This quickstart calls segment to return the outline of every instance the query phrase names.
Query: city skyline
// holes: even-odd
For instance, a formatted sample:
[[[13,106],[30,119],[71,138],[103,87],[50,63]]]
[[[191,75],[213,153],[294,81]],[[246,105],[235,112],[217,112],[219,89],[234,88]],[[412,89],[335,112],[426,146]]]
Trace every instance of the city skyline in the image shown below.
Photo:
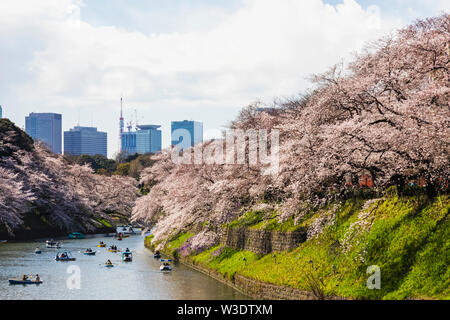
[[[82,155],[102,155],[109,158],[109,150],[108,133],[99,131],[97,127],[76,125],[68,130],[62,130],[63,114],[44,112],[37,113],[33,112],[25,117],[25,127],[22,129],[36,141],[41,141],[48,145],[50,150],[58,154],[65,154],[77,156]],[[126,130],[121,130],[125,120],[121,114],[119,120],[119,129],[121,136],[121,152],[145,154],[150,153],[156,153],[162,150],[162,136],[161,125],[146,125],[129,122]],[[189,143],[189,147],[204,141],[203,130],[203,123],[191,120],[182,120],[180,121],[171,121],[171,125],[170,134],[172,139],[176,130],[183,129],[189,132],[191,139]],[[178,144],[182,145],[181,136],[178,142],[171,141],[171,146]],[[2,108],[0,104],[0,119],[2,116]],[[183,148],[187,147],[183,143]],[[134,125],[135,131],[132,131]]]
[[[269,106],[274,98],[294,96],[312,87],[308,77],[314,72],[321,72],[361,51],[366,43],[422,17],[437,15],[445,10],[450,10],[450,2],[437,0],[423,1],[318,0],[304,1],[237,0],[217,1],[196,0],[188,3],[179,0],[125,3],[120,1],[88,0],[49,0],[40,6],[33,5],[33,1],[28,0],[6,1],[0,3],[0,69],[0,103],[3,107],[3,115],[24,128],[24,115],[34,112],[64,113],[63,132],[76,125],[100,127],[110,135],[108,156],[112,157],[119,147],[118,120],[120,112],[120,97],[124,96],[124,118],[134,119],[135,112],[148,123],[161,124],[163,133],[162,141],[163,149],[171,144],[170,127],[174,114],[180,119],[196,120],[204,123],[205,139],[217,137],[225,126],[236,117],[241,108],[258,100]]]

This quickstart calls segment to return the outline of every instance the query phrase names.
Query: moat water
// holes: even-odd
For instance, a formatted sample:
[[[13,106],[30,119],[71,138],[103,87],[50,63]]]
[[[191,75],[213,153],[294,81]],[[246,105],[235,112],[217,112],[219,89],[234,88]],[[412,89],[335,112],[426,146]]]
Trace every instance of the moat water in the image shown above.
[[[222,300],[249,299],[243,295],[232,288],[205,275],[179,264],[174,264],[171,273],[159,271],[160,261],[154,258],[152,252],[144,246],[144,240],[142,236],[134,235],[119,242],[111,237],[95,237],[78,240],[62,240],[62,249],[45,249],[45,241],[6,243],[0,243],[0,300],[72,300]],[[121,253],[111,253],[105,248],[97,248],[98,241],[103,241],[108,246],[113,244],[122,249],[129,248],[133,254],[133,261],[128,263],[121,262]],[[39,285],[10,285],[8,279],[19,278],[24,274],[31,275],[39,274],[43,283]],[[56,262],[55,257],[58,251],[69,251],[76,260],[72,262]],[[86,256],[81,253],[88,247],[96,251],[96,256]],[[105,268],[104,263],[109,259],[116,265],[112,268]],[[35,247],[41,248],[42,254],[34,254]]]

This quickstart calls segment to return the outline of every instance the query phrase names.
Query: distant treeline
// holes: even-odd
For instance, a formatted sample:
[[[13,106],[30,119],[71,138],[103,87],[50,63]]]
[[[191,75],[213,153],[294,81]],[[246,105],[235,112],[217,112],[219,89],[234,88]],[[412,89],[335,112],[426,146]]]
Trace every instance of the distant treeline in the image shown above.
[[[114,159],[109,159],[102,155],[97,155],[93,156],[84,154],[84,155],[77,156],[65,155],[66,159],[71,162],[81,165],[90,165],[93,170],[98,174],[108,176],[116,175],[123,176],[128,176],[139,180],[141,172],[145,169],[152,166],[155,161],[151,159],[153,154],[149,153],[144,155],[136,153],[131,155],[126,153],[121,153]]]

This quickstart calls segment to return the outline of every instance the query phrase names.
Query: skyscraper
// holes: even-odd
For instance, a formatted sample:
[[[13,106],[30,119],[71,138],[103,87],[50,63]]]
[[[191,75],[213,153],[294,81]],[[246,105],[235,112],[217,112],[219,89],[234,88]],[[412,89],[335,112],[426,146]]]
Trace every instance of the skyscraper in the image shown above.
[[[136,137],[136,149],[137,153],[145,154],[148,153],[156,153],[162,150],[162,139],[161,130],[158,129],[162,126],[156,125],[141,125],[137,126]]]
[[[203,142],[203,123],[200,122],[184,120],[185,121],[173,121],[171,124],[171,134],[172,141],[171,143],[173,147],[179,145],[180,149],[184,149],[192,147],[199,143]]]
[[[33,139],[43,141],[50,149],[52,151],[57,154],[62,154],[62,115],[54,113],[32,113],[27,117],[25,119],[26,127],[26,131]]]
[[[64,132],[64,153],[72,155],[77,156],[84,154],[91,155],[91,156],[98,155],[102,155],[107,157],[107,132],[99,132],[97,128],[91,127],[85,127],[75,126],[74,128]]]
[[[0,120],[2,117],[2,107],[0,104]]]
[[[141,125],[137,126],[137,130],[133,132],[130,126],[130,131],[122,133],[122,143],[121,147],[122,151],[130,154],[139,153],[139,154],[154,153],[161,151],[162,147],[162,137],[160,127],[162,126],[156,125]]]

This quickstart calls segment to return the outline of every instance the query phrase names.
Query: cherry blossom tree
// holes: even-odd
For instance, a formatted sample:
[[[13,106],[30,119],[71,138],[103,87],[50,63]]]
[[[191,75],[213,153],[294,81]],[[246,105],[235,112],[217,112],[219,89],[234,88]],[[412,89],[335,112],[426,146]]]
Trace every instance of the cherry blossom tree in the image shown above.
[[[348,192],[360,187],[360,177],[370,178],[373,186],[381,191],[393,184],[403,187],[411,179],[423,178],[429,195],[439,191],[448,191],[450,142],[450,83],[449,79],[450,45],[450,15],[444,15],[419,21],[393,35],[372,43],[348,65],[340,63],[324,73],[312,77],[313,87],[301,97],[275,101],[273,106],[264,109],[259,101],[244,109],[229,128],[245,130],[253,129],[280,130],[280,167],[277,175],[262,176],[259,165],[201,164],[176,164],[172,162],[169,149],[154,157],[156,164],[144,171],[141,182],[150,187],[150,194],[137,200],[133,213],[134,219],[143,219],[154,225],[155,241],[165,239],[183,230],[198,230],[197,226],[209,222],[191,242],[198,249],[202,238],[209,245],[218,239],[210,236],[209,231],[235,219],[245,212],[263,201],[272,203],[282,221],[292,217],[298,218],[306,208],[322,205],[334,200],[345,198]],[[208,148],[209,141],[200,147]],[[251,146],[246,151],[248,156]]]

